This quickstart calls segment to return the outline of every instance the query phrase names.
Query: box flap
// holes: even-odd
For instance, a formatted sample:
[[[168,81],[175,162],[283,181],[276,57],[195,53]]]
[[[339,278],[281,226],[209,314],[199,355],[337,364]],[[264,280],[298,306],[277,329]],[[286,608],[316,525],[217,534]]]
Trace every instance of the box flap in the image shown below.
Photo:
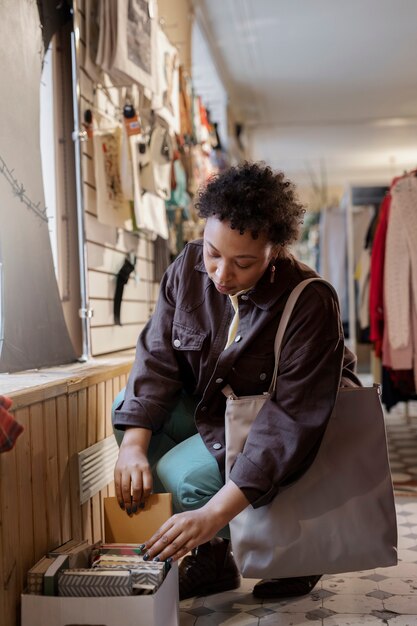
[[[149,539],[163,523],[171,517],[172,513],[172,494],[168,493],[151,494],[147,499],[144,507],[131,517],[124,511],[120,507],[117,498],[113,497],[104,498],[104,515],[105,541],[113,543],[142,543]]]

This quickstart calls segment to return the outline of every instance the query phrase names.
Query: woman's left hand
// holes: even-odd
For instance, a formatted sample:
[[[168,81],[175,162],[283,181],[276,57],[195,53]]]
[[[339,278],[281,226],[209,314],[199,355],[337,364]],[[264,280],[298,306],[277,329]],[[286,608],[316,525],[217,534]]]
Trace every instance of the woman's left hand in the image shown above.
[[[145,560],[158,558],[158,560],[163,561],[171,557],[172,561],[176,561],[197,546],[212,539],[221,528],[218,523],[211,519],[204,507],[201,509],[175,514],[161,526],[159,530],[146,542],[145,548],[148,559]]]

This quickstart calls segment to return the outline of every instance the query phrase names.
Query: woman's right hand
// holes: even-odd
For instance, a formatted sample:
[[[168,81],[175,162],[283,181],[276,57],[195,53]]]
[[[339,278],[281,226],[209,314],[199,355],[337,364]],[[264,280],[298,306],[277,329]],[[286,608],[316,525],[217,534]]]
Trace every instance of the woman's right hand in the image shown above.
[[[150,494],[152,490],[152,475],[150,466],[147,457],[147,451],[151,435],[151,431],[146,429],[138,428],[131,428],[126,430],[123,438],[115,468],[114,475],[116,495],[120,506],[130,515],[136,513],[139,507]]]

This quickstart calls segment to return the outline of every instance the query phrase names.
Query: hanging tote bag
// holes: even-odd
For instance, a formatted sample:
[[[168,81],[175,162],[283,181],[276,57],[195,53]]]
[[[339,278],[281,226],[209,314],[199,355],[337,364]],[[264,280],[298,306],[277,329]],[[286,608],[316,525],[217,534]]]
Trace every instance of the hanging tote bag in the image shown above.
[[[312,464],[300,479],[282,489],[269,504],[255,509],[250,505],[230,522],[231,541],[234,557],[243,576],[250,578],[275,578],[346,572],[397,565],[397,532],[395,506],[387,450],[385,427],[378,386],[369,388],[359,387],[340,388],[336,402],[318,452]],[[243,449],[253,421],[265,402],[270,398],[275,389],[282,339],[292,311],[301,292],[310,282],[321,279],[314,278],[303,281],[292,292],[285,307],[275,340],[275,369],[269,393],[259,396],[236,397],[229,385],[222,389],[227,398],[225,419],[226,431],[226,479],[236,457]]]

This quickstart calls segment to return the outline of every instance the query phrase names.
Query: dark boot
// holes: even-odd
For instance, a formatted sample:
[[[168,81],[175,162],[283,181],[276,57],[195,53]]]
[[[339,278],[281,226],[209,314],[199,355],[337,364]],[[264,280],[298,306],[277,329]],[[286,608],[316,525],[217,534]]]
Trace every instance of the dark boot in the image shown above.
[[[208,595],[234,589],[240,587],[240,575],[230,549],[230,541],[216,537],[215,538],[193,550],[191,554],[183,558],[179,566],[179,596],[181,600],[194,596]]]
[[[262,580],[255,585],[252,593],[255,597],[267,599],[272,598],[281,598],[306,595],[306,594],[310,593],[320,579],[322,575],[311,575],[311,576],[288,578]]]

